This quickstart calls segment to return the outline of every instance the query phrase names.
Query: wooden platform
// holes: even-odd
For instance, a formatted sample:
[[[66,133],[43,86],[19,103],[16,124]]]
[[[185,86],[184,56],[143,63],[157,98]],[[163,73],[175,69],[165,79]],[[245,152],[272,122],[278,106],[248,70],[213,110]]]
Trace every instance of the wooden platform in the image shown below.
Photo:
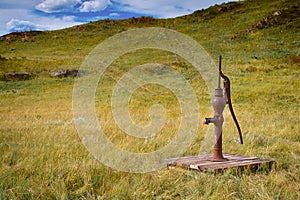
[[[267,168],[271,168],[271,167],[274,162],[273,160],[259,159],[261,158],[254,157],[242,156],[240,155],[223,153],[223,156],[229,160],[225,161],[219,162],[210,161],[208,158],[212,156],[211,154],[201,155],[197,156],[193,156],[174,158],[169,159],[165,160],[168,166],[180,167],[190,169],[203,171],[214,172],[223,171],[227,169],[232,169],[234,168],[239,169],[248,168],[253,169],[257,169],[262,166],[266,167]]]

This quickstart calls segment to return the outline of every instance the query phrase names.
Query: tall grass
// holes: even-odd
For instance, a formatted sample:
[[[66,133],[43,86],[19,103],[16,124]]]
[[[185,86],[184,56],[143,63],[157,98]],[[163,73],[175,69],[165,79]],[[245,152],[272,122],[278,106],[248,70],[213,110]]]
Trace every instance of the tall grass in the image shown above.
[[[218,6],[180,18],[161,20],[149,19],[113,21],[105,20],[58,31],[42,32],[26,40],[19,38],[9,41],[1,41],[0,52],[0,73],[15,71],[27,71],[35,75],[31,80],[15,82],[0,82],[0,199],[300,199],[300,183],[299,88],[299,54],[299,18],[292,18],[288,23],[265,29],[233,39],[231,37],[277,10],[293,7],[297,4],[293,1],[263,1],[254,0],[240,2],[241,5],[227,12],[218,12]],[[161,26],[174,29],[193,37],[207,50],[216,61],[221,53],[224,58],[223,72],[231,78],[233,105],[244,135],[244,145],[238,144],[238,135],[228,110],[225,111],[224,138],[224,152],[274,159],[276,163],[271,170],[265,170],[237,172],[233,170],[219,174],[205,173],[175,168],[166,168],[153,172],[141,174],[119,172],[109,168],[95,160],[82,144],[75,128],[72,111],[72,95],[74,82],[72,78],[53,79],[49,77],[49,72],[61,69],[78,68],[86,55],[100,42],[106,38],[124,30],[145,26]],[[173,138],[178,125],[179,108],[175,96],[168,90],[159,86],[149,84],[135,92],[130,102],[130,111],[135,121],[144,126],[148,121],[147,109],[156,102],[166,106],[168,125],[154,138],[147,143],[141,140],[128,137],[119,130],[112,117],[110,105],[111,92],[115,83],[123,74],[134,66],[155,61],[172,67],[182,73],[191,84],[197,96],[202,117],[209,117],[211,113],[210,97],[205,88],[203,79],[188,62],[168,52],[151,50],[143,50],[122,56],[111,65],[100,80],[95,101],[98,118],[105,122],[103,127],[106,133],[119,147],[130,151],[147,152],[160,148]],[[200,122],[195,141],[184,155],[197,155],[202,144],[207,128]],[[212,151],[210,145],[206,151]]]

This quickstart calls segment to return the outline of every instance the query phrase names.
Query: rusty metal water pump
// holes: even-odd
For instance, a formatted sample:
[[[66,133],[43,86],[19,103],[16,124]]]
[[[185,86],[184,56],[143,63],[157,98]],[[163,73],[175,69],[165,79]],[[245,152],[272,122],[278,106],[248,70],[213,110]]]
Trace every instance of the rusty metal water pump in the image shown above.
[[[214,112],[214,116],[210,118],[205,118],[204,124],[214,124],[214,150],[213,154],[207,154],[201,155],[180,157],[167,159],[166,162],[168,166],[182,167],[184,168],[203,171],[208,172],[218,172],[233,168],[238,169],[257,169],[262,166],[266,169],[266,168],[271,169],[272,164],[275,162],[274,160],[264,159],[252,156],[245,156],[237,154],[222,153],[222,128],[224,120],[223,115],[223,111],[226,105],[227,104],[236,126],[238,131],[241,145],[243,143],[242,132],[234,112],[231,101],[230,88],[230,81],[228,77],[223,74],[222,69],[222,58],[220,55],[219,63],[219,67],[218,86],[215,90],[215,96],[212,101]],[[223,79],[224,84],[224,88],[221,88],[221,79]]]
[[[214,117],[210,118],[205,118],[204,123],[205,124],[213,123],[215,127],[215,138],[214,151],[213,156],[209,159],[212,161],[226,161],[227,159],[223,157],[222,148],[222,128],[224,120],[223,115],[223,111],[227,103],[229,108],[229,109],[234,121],[238,131],[240,139],[240,143],[243,144],[243,140],[241,130],[233,109],[231,101],[230,88],[230,81],[228,77],[224,75],[221,68],[222,66],[222,58],[220,55],[219,64],[218,89],[217,87],[215,90],[215,96],[212,102],[213,107],[214,111]],[[223,79],[224,85],[224,89],[221,88],[221,78]],[[223,93],[223,89],[224,91],[224,96]]]

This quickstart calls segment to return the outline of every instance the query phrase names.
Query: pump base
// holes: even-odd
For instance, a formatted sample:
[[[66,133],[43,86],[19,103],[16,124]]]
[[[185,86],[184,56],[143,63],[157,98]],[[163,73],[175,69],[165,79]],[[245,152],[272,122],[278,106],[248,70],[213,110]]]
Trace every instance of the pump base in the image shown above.
[[[261,158],[245,156],[224,153],[223,155],[225,160],[222,161],[218,160],[219,161],[214,160],[212,154],[201,155],[197,156],[193,156],[174,158],[169,159],[165,160],[167,166],[172,167],[179,167],[189,169],[197,170],[207,172],[217,172],[224,171],[228,169],[252,169],[256,170],[261,168],[264,169],[270,169],[275,162],[274,160],[261,159]]]

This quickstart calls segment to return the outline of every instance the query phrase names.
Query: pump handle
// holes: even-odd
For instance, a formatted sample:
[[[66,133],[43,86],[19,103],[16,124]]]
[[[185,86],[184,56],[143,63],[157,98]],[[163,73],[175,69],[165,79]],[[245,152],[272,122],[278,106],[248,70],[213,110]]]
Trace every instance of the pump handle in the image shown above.
[[[230,88],[230,81],[228,77],[224,75],[221,69],[222,61],[222,56],[220,56],[219,63],[219,73],[222,78],[224,83],[224,87],[227,100],[227,103],[229,107],[230,112],[232,116],[236,126],[237,127],[240,139],[240,143],[243,144],[243,142],[242,133],[237,119],[235,115],[231,101]]]

